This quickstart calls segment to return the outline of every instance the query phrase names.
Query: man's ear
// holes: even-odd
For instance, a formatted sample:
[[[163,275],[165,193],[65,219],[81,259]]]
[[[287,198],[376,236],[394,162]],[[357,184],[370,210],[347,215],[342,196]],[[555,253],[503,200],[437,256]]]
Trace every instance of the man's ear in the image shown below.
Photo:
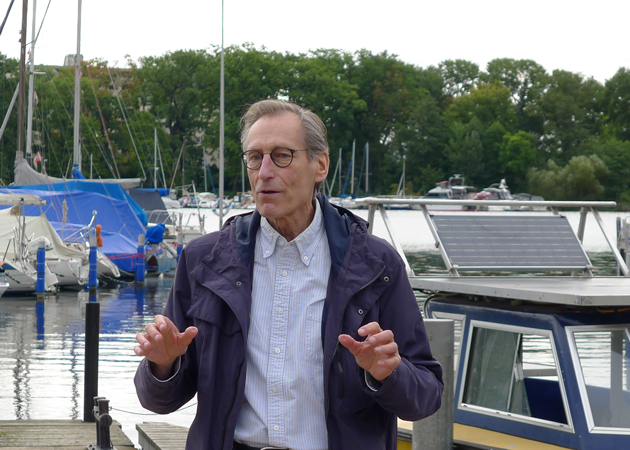
[[[323,152],[318,154],[317,165],[318,163],[318,169],[316,177],[316,182],[320,182],[326,179],[329,169],[329,154]]]

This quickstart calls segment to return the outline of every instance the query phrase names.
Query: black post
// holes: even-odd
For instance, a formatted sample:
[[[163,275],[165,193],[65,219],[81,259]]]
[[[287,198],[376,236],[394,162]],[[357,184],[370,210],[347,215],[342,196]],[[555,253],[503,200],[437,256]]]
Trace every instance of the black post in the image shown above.
[[[99,350],[99,331],[100,303],[96,302],[94,297],[90,297],[90,301],[86,303],[85,336],[85,357],[84,380],[84,422],[94,422],[95,420],[92,413],[94,404],[94,399],[98,394],[98,372]]]

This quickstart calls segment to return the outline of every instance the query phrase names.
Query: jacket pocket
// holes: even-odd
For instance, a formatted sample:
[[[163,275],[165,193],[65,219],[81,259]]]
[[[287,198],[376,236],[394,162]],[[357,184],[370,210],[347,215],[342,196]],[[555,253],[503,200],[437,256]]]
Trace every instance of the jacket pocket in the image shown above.
[[[195,294],[192,299],[191,305],[186,314],[192,317],[197,327],[199,321],[204,322],[211,326],[218,328],[220,332],[226,335],[233,335],[241,330],[240,324],[231,308],[220,298],[211,293],[207,295]]]

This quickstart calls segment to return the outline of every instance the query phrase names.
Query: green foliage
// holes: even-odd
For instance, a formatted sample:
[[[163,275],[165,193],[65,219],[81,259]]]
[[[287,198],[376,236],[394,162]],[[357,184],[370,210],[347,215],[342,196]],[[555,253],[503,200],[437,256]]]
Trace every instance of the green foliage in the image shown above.
[[[447,97],[457,97],[471,91],[478,81],[480,77],[480,71],[478,65],[469,61],[459,59],[455,60],[446,60],[440,63],[438,67],[444,81],[444,85],[443,89],[444,93]]]
[[[624,198],[630,194],[630,141],[623,141],[615,139],[611,139],[605,141],[592,139],[586,142],[580,149],[582,153],[597,155],[603,162],[609,170],[609,175],[601,181],[605,189],[606,199],[628,203]]]
[[[600,83],[592,79],[585,80],[581,75],[561,70],[555,70],[550,80],[550,85],[548,90],[538,103],[539,113],[544,116],[543,137],[542,141],[544,150],[548,152],[551,157],[561,162],[566,162],[578,153],[578,147],[590,137],[598,137],[601,132],[603,114],[601,110],[604,88]]]
[[[556,70],[550,75],[536,61],[498,58],[489,62],[484,72],[476,63],[460,59],[443,61],[436,67],[419,68],[401,61],[396,55],[362,50],[352,53],[336,49],[318,49],[302,54],[280,53],[248,44],[224,48],[225,78],[225,189],[228,196],[241,190],[240,119],[249,104],[268,97],[292,100],[316,112],[327,126],[331,155],[330,181],[341,150],[343,157],[342,189],[350,162],[352,143],[356,142],[356,182],[365,146],[369,144],[370,195],[396,193],[405,160],[407,193],[424,193],[452,173],[462,173],[470,183],[482,188],[505,178],[514,191],[535,189],[548,199],[602,199],[622,201],[630,196],[630,70],[622,68],[605,85],[571,72]],[[215,46],[204,50],[181,50],[142,58],[129,69],[109,69],[106,61],[96,59],[83,63],[81,83],[81,142],[84,173],[99,177],[146,177],[146,185],[154,185],[154,129],[168,185],[180,186],[195,183],[199,191],[204,181],[203,154],[207,155],[214,180],[218,181],[221,49]],[[47,74],[34,79],[39,102],[34,109],[33,153],[40,152],[46,161],[46,172],[53,176],[69,176],[73,155],[74,75],[72,68],[37,68]],[[17,116],[15,108],[0,143],[0,177],[3,183],[11,182],[17,132]],[[6,111],[18,81],[18,61],[0,56],[7,61],[0,67],[0,111]],[[364,182],[356,193],[363,194]]]
[[[605,110],[608,116],[608,123],[612,130],[612,134],[620,140],[630,140],[630,70],[626,68],[620,68],[618,72],[609,80],[605,83],[605,94],[604,96]]]
[[[565,166],[559,166],[554,160],[548,160],[547,169],[532,169],[529,173],[529,183],[532,188],[532,192],[548,199],[573,201],[578,200],[601,200],[605,189],[602,183],[609,171],[603,161],[597,155],[586,156],[582,155],[573,157]]]
[[[534,165],[537,159],[537,152],[531,134],[521,130],[514,134],[506,133],[503,137],[503,141],[500,148],[499,155],[499,161],[502,167],[501,172],[505,174],[505,178],[510,179],[510,185],[514,192],[518,192],[527,190],[527,174]]]

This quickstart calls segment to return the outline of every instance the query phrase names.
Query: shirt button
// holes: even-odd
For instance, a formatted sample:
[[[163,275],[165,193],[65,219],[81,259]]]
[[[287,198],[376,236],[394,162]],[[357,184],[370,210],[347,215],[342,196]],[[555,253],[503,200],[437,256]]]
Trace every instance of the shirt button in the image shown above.
[[[278,314],[283,314],[284,311],[283,308],[278,308],[277,310]]]
[[[273,431],[277,431],[281,428],[277,425],[274,425],[273,429],[275,430]]]
[[[308,256],[304,256],[303,259],[304,261],[308,261],[309,259],[309,257]]]
[[[280,247],[284,247],[285,246],[285,242],[283,241],[279,241],[279,243]]]
[[[281,352],[280,348],[275,348],[274,350],[276,354],[279,354]]]
[[[278,388],[276,387],[274,387],[270,390],[274,393],[277,393],[278,392]]]
[[[266,255],[269,255],[270,253],[269,249],[268,251],[267,249],[265,252]]]
[[[286,277],[288,274],[288,273],[286,270],[281,272],[282,276]]]

